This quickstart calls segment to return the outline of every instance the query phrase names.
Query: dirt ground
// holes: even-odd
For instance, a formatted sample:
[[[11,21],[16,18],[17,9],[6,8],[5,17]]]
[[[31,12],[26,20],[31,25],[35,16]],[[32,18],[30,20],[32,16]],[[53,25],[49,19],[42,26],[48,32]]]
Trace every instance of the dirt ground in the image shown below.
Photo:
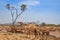
[[[15,33],[7,32],[4,30],[2,29],[4,28],[0,27],[0,40],[60,40],[60,31],[56,30],[57,31],[50,31],[50,34],[49,32],[50,35],[37,35],[35,38],[35,35],[31,35],[33,34],[29,35],[29,37],[25,34],[19,33]],[[60,28],[60,27],[59,26],[59,28]],[[1,32],[1,30],[2,30],[2,31]],[[3,33],[3,31],[4,31],[4,32]]]
[[[18,34],[14,33],[6,33],[0,32],[0,40],[60,40],[60,37],[56,37],[51,35],[46,36],[48,35],[42,35],[44,36],[40,35],[36,37],[33,35],[29,35],[29,37],[25,34],[20,34],[16,33]],[[50,34],[51,34],[51,33],[50,32]]]

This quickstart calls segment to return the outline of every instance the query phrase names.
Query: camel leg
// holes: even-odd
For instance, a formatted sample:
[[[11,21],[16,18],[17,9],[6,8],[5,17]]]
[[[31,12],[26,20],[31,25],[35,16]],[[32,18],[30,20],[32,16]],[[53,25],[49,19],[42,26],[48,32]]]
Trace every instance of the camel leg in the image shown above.
[[[29,34],[31,33],[27,32],[27,36],[29,39]]]
[[[45,32],[42,32],[42,35],[45,35]]]
[[[46,32],[46,35],[49,35],[49,32]]]

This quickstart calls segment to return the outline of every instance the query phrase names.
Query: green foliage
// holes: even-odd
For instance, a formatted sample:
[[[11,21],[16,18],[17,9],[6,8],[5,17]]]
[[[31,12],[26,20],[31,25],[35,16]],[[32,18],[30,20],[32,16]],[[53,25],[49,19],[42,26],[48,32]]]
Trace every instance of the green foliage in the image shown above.
[[[10,4],[6,4],[6,7],[9,11],[10,8]]]
[[[21,10],[24,11],[25,11],[26,7],[26,5],[24,4],[21,5]]]
[[[41,26],[46,26],[46,24],[44,22],[39,25]]]

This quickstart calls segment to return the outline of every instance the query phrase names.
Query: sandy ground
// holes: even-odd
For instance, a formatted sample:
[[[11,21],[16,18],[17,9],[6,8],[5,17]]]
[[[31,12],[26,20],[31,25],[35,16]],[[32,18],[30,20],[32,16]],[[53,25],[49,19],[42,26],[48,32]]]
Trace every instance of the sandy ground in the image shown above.
[[[3,32],[0,32],[0,40],[60,40],[59,36],[60,37],[60,34],[56,34],[56,33],[50,32],[50,35],[49,36],[44,35],[43,37],[42,35],[37,36],[35,39],[34,35],[30,35],[28,38],[26,34],[16,34],[16,33],[3,33]],[[58,37],[55,37],[56,35],[59,35]],[[52,36],[52,35],[55,35],[55,36]],[[51,34],[53,34],[51,35]]]
[[[54,31],[55,32],[51,31],[50,34],[51,35],[53,35],[57,37],[60,37],[60,31],[56,31],[58,30]]]
[[[10,33],[3,30],[2,29],[4,29],[0,27],[1,28],[2,32],[1,30],[0,32],[0,40],[60,40],[60,31],[53,31],[55,32],[51,31],[50,34],[51,35],[46,36],[48,35],[42,35],[44,36],[40,35],[38,37],[38,34],[36,38],[34,35],[29,35],[29,37],[25,34],[19,34],[21,33],[18,34],[14,33]],[[2,31],[4,31],[3,33]]]

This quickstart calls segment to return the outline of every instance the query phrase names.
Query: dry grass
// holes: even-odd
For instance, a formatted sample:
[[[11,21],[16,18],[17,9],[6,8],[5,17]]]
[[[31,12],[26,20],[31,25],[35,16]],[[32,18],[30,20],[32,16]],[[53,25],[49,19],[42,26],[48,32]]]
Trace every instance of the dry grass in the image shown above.
[[[60,38],[56,38],[55,36],[48,35],[50,36],[45,35],[41,36],[43,35],[40,35],[35,38],[34,35],[30,35],[28,38],[26,34],[21,34],[9,33],[4,33],[0,32],[0,40],[56,40],[56,39],[60,40]]]
[[[46,36],[48,35],[42,35],[44,36],[40,35],[36,35],[38,36],[36,38],[35,36],[30,34],[29,37],[25,34],[16,33],[18,34],[9,32],[4,32],[2,31],[4,28],[0,26],[0,40],[60,40],[60,37],[60,36],[59,37],[59,38],[54,36],[51,35],[54,35],[60,35],[60,33],[60,31],[58,31],[58,33],[52,31],[52,32],[49,33],[52,34],[50,35]],[[60,27],[57,29],[59,29],[60,30],[59,28],[60,28]],[[7,28],[6,26],[5,28]],[[8,28],[9,28],[9,27],[8,26]]]

